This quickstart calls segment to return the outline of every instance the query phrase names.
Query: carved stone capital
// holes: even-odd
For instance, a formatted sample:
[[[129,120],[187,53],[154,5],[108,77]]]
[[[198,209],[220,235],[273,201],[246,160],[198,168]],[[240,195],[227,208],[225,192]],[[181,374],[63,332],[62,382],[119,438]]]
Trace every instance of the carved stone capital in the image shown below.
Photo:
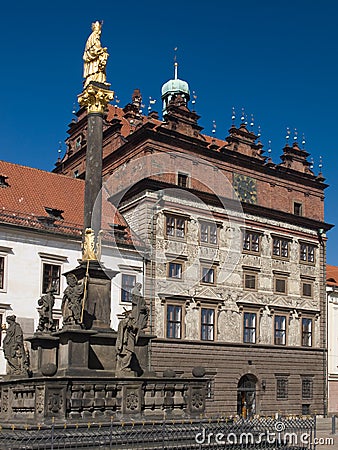
[[[114,96],[114,92],[97,85],[89,84],[78,97],[78,101],[81,107],[86,106],[88,114],[93,113],[103,114],[105,111],[109,102],[113,100]]]

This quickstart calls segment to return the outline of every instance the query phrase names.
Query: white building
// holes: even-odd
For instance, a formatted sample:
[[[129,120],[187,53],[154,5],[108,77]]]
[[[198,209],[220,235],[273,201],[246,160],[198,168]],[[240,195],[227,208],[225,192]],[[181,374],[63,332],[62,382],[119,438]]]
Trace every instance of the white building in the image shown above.
[[[338,414],[338,329],[337,325],[338,321],[338,267],[329,265],[326,266],[326,279],[327,285],[326,289],[327,293],[327,303],[328,313],[327,315],[328,349],[328,412],[334,414]]]
[[[32,334],[37,328],[39,316],[36,303],[51,284],[57,288],[54,315],[57,327],[61,318],[61,304],[63,292],[66,286],[66,280],[62,274],[76,267],[81,256],[81,235],[83,215],[84,181],[6,162],[0,160],[0,187],[1,199],[0,222],[0,323],[5,324],[7,315],[15,314],[26,336]],[[117,330],[118,316],[125,308],[129,309],[130,299],[129,292],[136,282],[143,282],[143,262],[141,249],[131,237],[131,233],[122,216],[111,207],[109,214],[105,213],[106,221],[106,228],[110,226],[110,231],[105,233],[111,243],[107,245],[107,240],[103,240],[102,261],[106,267],[119,272],[112,281],[111,327]],[[5,361],[2,351],[2,335],[0,341],[0,375],[5,373]]]

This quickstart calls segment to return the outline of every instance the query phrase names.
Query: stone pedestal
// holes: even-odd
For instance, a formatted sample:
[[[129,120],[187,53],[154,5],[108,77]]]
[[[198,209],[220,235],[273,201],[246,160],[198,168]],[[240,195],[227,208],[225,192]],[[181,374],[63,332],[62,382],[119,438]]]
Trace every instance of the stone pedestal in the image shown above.
[[[42,333],[36,332],[32,337],[25,339],[31,343],[30,362],[30,368],[34,376],[39,376],[43,375],[48,376],[53,376],[56,372],[58,364],[57,358],[59,342],[59,338],[46,333]]]
[[[58,376],[77,375],[88,375],[89,371],[89,342],[90,338],[96,331],[84,330],[80,328],[75,328],[65,327],[59,332],[54,334],[59,338],[58,361],[58,369],[57,374]]]
[[[103,264],[95,260],[91,261],[81,261],[79,266],[69,272],[63,274],[73,273],[80,282],[85,278],[87,271],[87,262],[88,264],[88,275],[87,292],[84,305],[83,325],[87,329],[106,331],[112,331],[110,327],[111,305],[111,279],[119,272],[105,268]]]

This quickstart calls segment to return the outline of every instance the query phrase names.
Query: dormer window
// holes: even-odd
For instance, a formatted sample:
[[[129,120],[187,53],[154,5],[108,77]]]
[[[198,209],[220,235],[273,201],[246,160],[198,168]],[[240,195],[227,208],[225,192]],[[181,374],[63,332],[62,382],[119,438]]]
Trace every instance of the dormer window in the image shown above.
[[[55,220],[64,220],[64,217],[62,216],[63,210],[55,209],[56,208],[45,207],[45,210],[49,217]]]
[[[0,175],[0,187],[8,187],[9,185],[7,181],[8,177],[4,175]]]

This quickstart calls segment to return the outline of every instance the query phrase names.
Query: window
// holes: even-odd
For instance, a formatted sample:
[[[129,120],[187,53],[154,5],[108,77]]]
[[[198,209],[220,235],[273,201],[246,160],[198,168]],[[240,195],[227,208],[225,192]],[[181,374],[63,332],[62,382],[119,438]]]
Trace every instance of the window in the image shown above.
[[[44,263],[43,266],[42,294],[43,292],[43,294],[47,293],[47,289],[52,288],[54,288],[56,296],[60,294],[60,282],[61,266],[52,264]]]
[[[306,399],[309,400],[313,398],[313,380],[310,378],[303,378],[302,381],[302,399]]]
[[[298,216],[302,216],[302,203],[294,202],[294,214]]]
[[[130,302],[130,304],[132,300],[131,295],[131,291],[135,285],[136,283],[136,276],[134,275],[122,274],[121,287],[121,301],[124,302]]]
[[[215,280],[215,270],[214,268],[202,267],[202,277],[201,282],[204,283],[210,284],[214,284]]]
[[[256,290],[257,288],[257,275],[256,273],[244,272],[244,289],[249,290]]]
[[[177,179],[177,183],[180,187],[184,188],[188,187],[188,174],[178,173]]]
[[[285,258],[285,259],[289,258],[289,241],[286,240],[281,238],[274,238],[273,241],[273,256],[280,258]]]
[[[170,278],[181,279],[182,277],[182,264],[180,263],[174,262],[170,262],[168,265],[168,277]]]
[[[245,312],[244,315],[244,333],[243,337],[244,343],[255,343],[256,341],[256,313]]]
[[[314,263],[315,259],[314,252],[315,254],[315,248],[314,246],[309,244],[301,243],[300,246],[300,260],[301,262]]]
[[[0,290],[3,290],[5,286],[5,258],[4,256],[0,256]]]
[[[274,279],[274,292],[280,294],[286,294],[287,292],[287,278],[278,276],[275,276]]]
[[[285,345],[286,343],[286,316],[277,315],[275,316],[274,325],[275,323],[274,332],[274,343],[277,345]]]
[[[216,224],[212,223],[201,222],[200,225],[200,238],[201,242],[206,243],[213,244],[217,244],[217,228]]]
[[[313,294],[313,283],[312,283],[308,281],[306,282],[302,282],[302,296],[312,298]]]
[[[74,178],[78,178],[79,176],[79,170],[76,170],[73,172]]]
[[[243,246],[243,250],[249,252],[259,253],[260,251],[260,235],[257,233],[245,231],[244,235]]]
[[[312,319],[308,318],[302,318],[302,346],[312,347]]]
[[[288,398],[288,379],[285,377],[280,377],[275,381],[277,381],[276,392],[276,399],[279,400],[283,400]]]
[[[81,143],[82,139],[80,135],[77,139],[76,138],[75,145],[76,149],[79,149],[81,147]]]
[[[171,216],[167,216],[166,219],[166,235],[169,236],[180,238],[184,238],[185,236],[185,224],[186,220],[183,218]]]
[[[207,340],[211,341],[214,340],[214,311],[215,310],[211,309],[202,308],[201,313],[201,339],[203,340]]]
[[[310,415],[310,404],[302,404],[302,415]]]
[[[167,305],[167,338],[173,338],[180,339],[181,337],[181,332],[182,314],[182,310],[181,306],[171,305]]]

